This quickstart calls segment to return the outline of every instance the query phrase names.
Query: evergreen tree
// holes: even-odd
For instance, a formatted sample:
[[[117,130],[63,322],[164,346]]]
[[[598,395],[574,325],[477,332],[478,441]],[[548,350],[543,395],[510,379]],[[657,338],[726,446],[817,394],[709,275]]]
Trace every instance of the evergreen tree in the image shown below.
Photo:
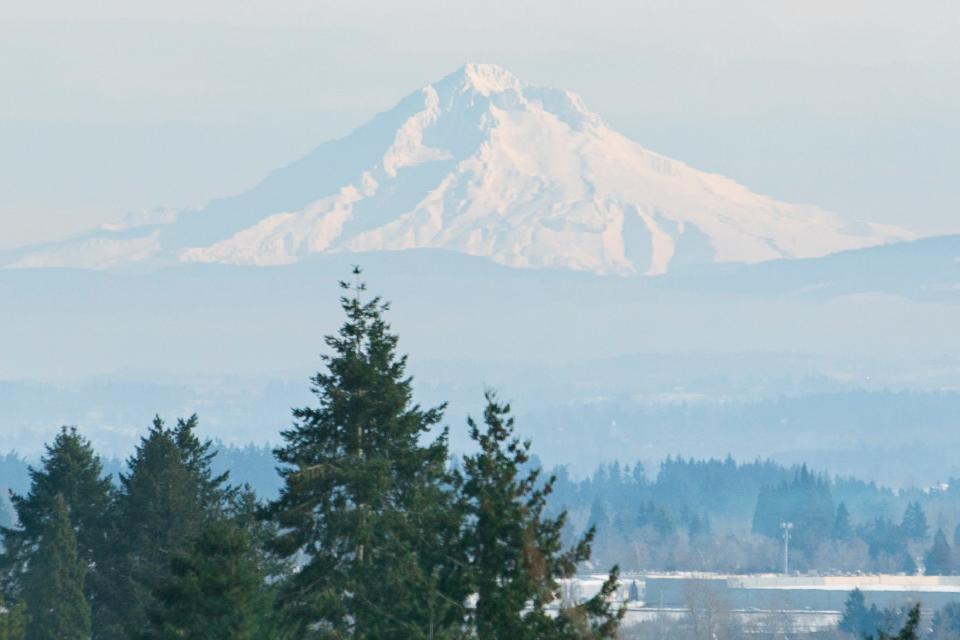
[[[230,474],[226,472],[214,475],[212,464],[218,454],[211,439],[203,440],[196,433],[199,423],[199,417],[194,414],[186,419],[179,419],[173,431],[173,436],[184,463],[189,470],[196,486],[198,499],[201,505],[218,510],[222,508],[239,493],[241,489],[227,485]]]
[[[157,607],[154,591],[170,580],[171,560],[189,549],[210,521],[222,517],[232,490],[224,486],[226,476],[214,476],[210,469],[209,443],[201,443],[195,438],[196,419],[180,420],[175,428],[169,429],[158,416],[128,462],[128,472],[120,477],[121,486],[116,504],[113,539],[116,550],[105,570],[108,575],[110,614],[97,638],[124,639],[146,627],[148,612]]]
[[[915,540],[926,540],[929,531],[929,527],[926,516],[919,501],[909,503],[902,520],[901,527],[908,539]]]
[[[603,497],[603,489],[600,490],[592,502],[587,523],[587,527],[594,531],[593,544],[598,550],[598,554],[601,555],[605,553],[608,547],[611,535],[613,529],[623,529],[623,526],[615,527],[610,516],[606,501]]]
[[[470,436],[479,446],[479,452],[465,458],[463,494],[470,517],[463,541],[470,563],[472,584],[477,597],[473,618],[477,637],[483,640],[509,638],[517,640],[567,638],[614,638],[625,609],[612,610],[608,601],[617,587],[617,569],[613,570],[600,594],[585,603],[562,606],[555,619],[547,614],[547,606],[561,601],[560,580],[571,578],[579,563],[589,560],[593,529],[573,548],[564,551],[560,535],[566,520],[565,511],[555,518],[546,518],[544,512],[554,481],[553,477],[541,483],[539,469],[526,470],[531,443],[516,439],[509,406],[498,402],[493,394],[488,392],[483,428],[469,419]]]
[[[960,603],[954,602],[948,604],[940,610],[935,613],[932,622],[932,631],[931,638],[934,640],[954,640],[960,637]]]
[[[863,621],[867,613],[864,594],[858,589],[854,589],[848,596],[844,606],[844,610],[838,626],[840,630],[861,638],[863,630]]]
[[[883,615],[874,604],[868,609],[863,592],[855,588],[849,595],[845,603],[844,610],[838,626],[839,630],[852,635],[857,638],[865,638],[877,632],[883,622]]]
[[[295,566],[291,559],[279,558],[269,547],[278,534],[278,530],[274,522],[264,517],[265,507],[259,502],[252,488],[248,485],[244,485],[232,496],[227,512],[231,523],[243,531],[248,538],[262,572],[271,585],[271,594],[276,590],[275,585],[281,582],[294,571]]]
[[[831,537],[835,540],[840,540],[842,541],[851,539],[853,532],[849,513],[844,503],[842,502],[838,505],[834,522]]]
[[[91,607],[84,594],[85,565],[78,556],[77,541],[68,513],[66,502],[60,494],[54,498],[53,514],[44,525],[37,551],[31,559],[24,577],[24,596],[28,615],[27,636],[32,640],[88,640],[91,636]]]
[[[47,447],[39,468],[29,468],[30,488],[26,495],[11,494],[11,501],[17,515],[18,525],[14,528],[2,528],[4,553],[3,564],[8,594],[16,597],[23,574],[36,553],[47,524],[54,515],[58,497],[62,498],[76,533],[77,551],[80,560],[91,570],[85,581],[87,597],[93,602],[95,618],[99,610],[102,598],[99,568],[109,550],[107,538],[109,512],[113,493],[109,477],[104,476],[102,464],[88,440],[79,435],[76,429],[64,427]]]
[[[26,605],[22,601],[8,608],[4,606],[3,601],[0,599],[0,640],[25,640],[26,636],[26,624],[27,620]]]
[[[870,557],[876,559],[885,556],[896,558],[902,570],[907,573],[912,573],[917,569],[908,549],[906,535],[903,528],[883,517],[877,517],[870,523],[859,528],[858,532],[860,537],[867,543]]]
[[[270,608],[264,575],[257,553],[247,532],[228,520],[220,519],[207,526],[188,552],[173,557],[169,579],[154,592],[158,605],[150,616],[150,627],[143,637],[158,640],[176,640],[184,637],[199,640],[219,640],[224,637],[233,640],[273,640],[279,636],[270,625]]]
[[[302,633],[322,633],[332,637],[377,638],[442,638],[455,636],[462,630],[468,588],[462,576],[463,564],[453,556],[462,519],[454,505],[451,474],[446,469],[448,454],[446,432],[424,445],[428,432],[441,421],[443,407],[424,410],[413,403],[411,380],[406,374],[406,358],[396,354],[397,340],[383,316],[389,306],[377,298],[363,303],[359,269],[355,269],[357,284],[340,283],[346,293],[340,300],[346,319],[337,334],[325,337],[331,353],[322,357],[325,367],[312,380],[319,406],[294,410],[295,425],[281,434],[285,444],[275,452],[284,482],[280,496],[267,510],[281,532],[271,546],[283,558],[303,557],[300,570],[285,581],[278,598],[287,619]]]
[[[918,640],[919,636],[918,630],[920,622],[920,606],[919,604],[912,607],[907,614],[907,619],[904,626],[897,635],[891,636],[883,631],[879,631],[876,636],[877,640]],[[872,640],[873,636],[867,636]]]
[[[782,535],[781,522],[792,522],[794,526],[791,547],[800,553],[811,554],[823,540],[831,535],[836,516],[833,504],[829,483],[826,479],[810,472],[804,464],[796,472],[792,482],[784,482],[774,488],[761,491],[758,497],[754,514],[753,531],[778,540]]]
[[[933,545],[924,558],[925,572],[928,575],[951,575],[954,571],[954,565],[951,549],[941,528],[938,530],[934,537]]]

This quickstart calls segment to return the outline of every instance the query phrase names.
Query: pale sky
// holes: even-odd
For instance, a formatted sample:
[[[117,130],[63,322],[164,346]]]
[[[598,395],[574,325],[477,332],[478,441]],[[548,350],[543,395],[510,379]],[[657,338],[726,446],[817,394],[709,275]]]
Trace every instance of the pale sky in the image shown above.
[[[579,1],[465,0],[264,2],[183,0],[143,3],[120,1],[0,1],[0,248],[55,238],[120,218],[127,212],[158,207],[183,208],[247,189],[272,169],[291,161],[325,140],[341,136],[412,91],[468,62],[496,62],[528,81],[577,91],[593,111],[642,144],[700,168],[731,176],[754,190],[793,202],[812,203],[858,219],[901,224],[924,233],[960,232],[957,150],[960,146],[960,1],[808,0],[799,3],[764,0]]]

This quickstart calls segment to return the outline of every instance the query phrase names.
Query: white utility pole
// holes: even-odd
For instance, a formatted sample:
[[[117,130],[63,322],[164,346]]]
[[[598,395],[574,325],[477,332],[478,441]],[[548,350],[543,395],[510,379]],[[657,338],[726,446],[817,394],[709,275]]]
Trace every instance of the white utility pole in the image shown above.
[[[789,544],[792,530],[794,526],[792,522],[781,522],[781,529],[783,530],[784,550],[784,574],[789,576]]]

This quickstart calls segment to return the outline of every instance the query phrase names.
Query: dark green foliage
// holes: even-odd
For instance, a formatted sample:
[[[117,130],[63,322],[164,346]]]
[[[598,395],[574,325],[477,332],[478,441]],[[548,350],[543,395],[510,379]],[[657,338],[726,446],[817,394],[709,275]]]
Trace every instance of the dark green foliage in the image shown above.
[[[838,628],[843,631],[857,638],[863,638],[877,633],[884,622],[884,617],[874,604],[867,608],[864,595],[859,589],[855,589],[848,596]]]
[[[516,439],[509,406],[498,402],[492,393],[487,393],[483,428],[471,419],[469,423],[470,434],[480,451],[463,459],[463,492],[469,523],[464,535],[465,551],[470,563],[470,577],[477,600],[472,619],[478,637],[485,640],[499,639],[613,638],[625,609],[613,610],[608,601],[616,588],[617,572],[615,568],[600,594],[583,604],[564,603],[556,619],[547,615],[547,607],[560,601],[561,580],[572,577],[579,563],[589,560],[592,530],[572,548],[564,550],[561,537],[567,513],[551,518],[544,515],[554,478],[541,482],[539,468],[525,470],[529,461],[530,443]]]
[[[129,471],[120,478],[121,485],[114,513],[114,552],[108,560],[110,616],[97,636],[109,639],[124,638],[145,628],[148,612],[157,606],[153,593],[170,579],[171,560],[189,549],[208,523],[221,517],[233,491],[224,487],[225,475],[216,476],[210,471],[211,445],[196,438],[197,420],[194,416],[187,420],[179,420],[175,428],[169,430],[158,417],[128,463]]]
[[[28,616],[27,635],[31,640],[88,640],[91,635],[91,613],[90,606],[84,594],[85,565],[78,555],[77,540],[69,517],[66,502],[60,494],[54,498],[53,510],[48,520],[44,523],[37,550],[29,562],[25,576],[23,592]]]
[[[933,545],[924,558],[925,573],[928,575],[949,575],[953,573],[955,568],[951,549],[942,530],[938,529],[934,537]]]
[[[223,519],[208,524],[189,550],[173,557],[169,577],[154,593],[158,604],[150,616],[149,631],[142,636],[152,640],[176,640],[182,638],[201,640],[262,640],[277,638],[271,627],[271,609],[259,556],[248,533],[230,521]]]
[[[0,640],[25,640],[27,619],[26,606],[22,601],[5,608],[3,601],[0,599],[0,608],[7,610],[4,612],[0,612]]]
[[[255,492],[248,486],[243,486],[231,496],[227,511],[231,523],[242,530],[249,538],[252,550],[257,556],[257,562],[262,572],[272,584],[276,584],[291,574],[295,564],[288,559],[280,558],[269,549],[271,543],[277,536],[277,524],[264,516],[266,507],[258,501]],[[272,586],[270,591],[276,591]]]
[[[908,539],[920,541],[927,539],[929,528],[927,518],[919,501],[909,503],[902,520],[901,527],[904,533]]]
[[[105,544],[105,534],[112,491],[110,479],[104,476],[101,461],[88,441],[77,433],[76,429],[64,427],[47,448],[39,468],[29,468],[30,488],[26,495],[11,494],[11,502],[16,512],[18,523],[17,528],[3,528],[4,558],[8,571],[21,572],[37,546],[46,522],[52,517],[57,496],[62,496],[77,533],[77,545],[80,558],[88,564],[96,561]]]
[[[199,504],[205,509],[218,510],[224,507],[232,496],[236,494],[237,489],[226,485],[230,472],[213,473],[213,465],[217,452],[212,441],[200,439],[196,434],[196,430],[199,425],[199,417],[195,414],[186,420],[180,419],[172,432],[177,448],[192,478]]]
[[[284,482],[280,497],[269,506],[269,513],[281,531],[271,547],[282,557],[304,556],[301,570],[286,580],[279,594],[279,605],[301,634],[403,639],[452,637],[459,633],[465,616],[464,602],[468,592],[462,576],[463,566],[452,556],[460,526],[446,465],[448,455],[446,433],[426,445],[421,443],[442,418],[442,407],[424,410],[412,402],[411,380],[406,376],[406,358],[396,355],[397,339],[382,316],[388,307],[378,299],[361,302],[363,285],[359,283],[340,301],[347,318],[337,334],[325,338],[332,353],[323,357],[325,368],[312,379],[318,407],[294,410],[295,426],[281,434],[285,444],[276,451]]]
[[[920,606],[919,604],[912,607],[908,612],[906,621],[902,629],[895,635],[890,635],[884,631],[879,631],[875,637],[879,640],[918,640],[919,636],[918,630],[920,623]],[[875,636],[869,635],[868,638],[872,639]]]
[[[96,455],[90,443],[73,428],[62,428],[46,451],[38,468],[29,468],[30,487],[26,495],[11,494],[11,501],[18,517],[18,526],[2,530],[4,549],[3,564],[8,594],[16,596],[21,576],[36,553],[45,527],[53,516],[58,496],[62,497],[75,531],[78,557],[89,570],[84,584],[87,597],[92,603],[95,623],[100,617],[104,586],[100,569],[108,550],[109,513],[113,490],[109,477],[104,475],[100,457]]]

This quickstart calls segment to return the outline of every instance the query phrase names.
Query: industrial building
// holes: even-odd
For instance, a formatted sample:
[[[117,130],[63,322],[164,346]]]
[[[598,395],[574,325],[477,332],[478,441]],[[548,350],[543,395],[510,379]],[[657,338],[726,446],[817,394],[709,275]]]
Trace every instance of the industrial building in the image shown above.
[[[863,592],[867,605],[875,604],[879,608],[897,607],[919,603],[928,611],[938,609],[951,602],[960,601],[960,576],[855,575],[845,576],[722,575],[714,574],[648,574],[624,580],[636,579],[643,587],[641,593],[645,606],[649,608],[672,608],[709,607],[746,611],[778,611],[787,610],[842,611],[849,593],[856,588]]]

